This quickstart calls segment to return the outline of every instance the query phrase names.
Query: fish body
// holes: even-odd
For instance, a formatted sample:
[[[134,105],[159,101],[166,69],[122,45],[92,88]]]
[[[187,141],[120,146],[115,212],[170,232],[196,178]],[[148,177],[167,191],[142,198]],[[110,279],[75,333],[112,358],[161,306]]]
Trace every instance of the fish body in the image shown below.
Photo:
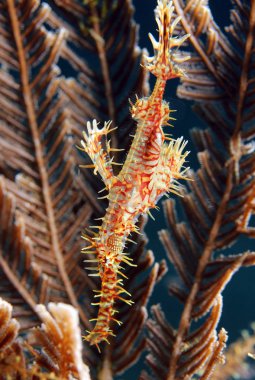
[[[172,49],[178,47],[187,39],[188,35],[179,38],[173,37],[173,30],[181,18],[172,20],[173,10],[172,1],[158,0],[158,5],[155,11],[156,19],[159,29],[159,38],[158,42],[150,35],[154,49],[155,55],[147,58],[146,68],[157,78],[153,92],[149,97],[138,99],[131,107],[131,115],[137,123],[136,132],[125,161],[118,175],[114,175],[110,144],[106,142],[106,151],[103,147],[103,140],[112,131],[110,122],[106,122],[101,130],[96,121],[86,123],[88,132],[83,134],[84,138],[81,142],[81,147],[90,157],[94,165],[94,172],[101,175],[108,193],[107,197],[109,201],[101,226],[98,226],[98,233],[83,235],[84,239],[91,245],[84,247],[83,252],[95,255],[96,273],[101,279],[101,290],[96,291],[96,297],[100,298],[97,304],[99,308],[95,328],[84,338],[92,344],[98,345],[103,340],[108,341],[108,337],[114,334],[110,327],[112,319],[119,324],[122,323],[115,318],[116,311],[114,305],[117,298],[131,305],[132,301],[123,297],[125,293],[130,294],[124,289],[123,280],[126,276],[123,272],[122,263],[133,265],[132,260],[125,251],[126,243],[131,232],[139,232],[136,223],[139,216],[149,212],[150,208],[155,208],[160,197],[168,192],[179,192],[178,178],[186,178],[187,168],[183,168],[186,157],[189,152],[184,151],[186,144],[182,137],[175,140],[169,138],[164,134],[163,127],[168,125],[172,117],[168,103],[163,100],[163,96],[167,80],[185,75],[179,64],[189,58],[178,54]]]

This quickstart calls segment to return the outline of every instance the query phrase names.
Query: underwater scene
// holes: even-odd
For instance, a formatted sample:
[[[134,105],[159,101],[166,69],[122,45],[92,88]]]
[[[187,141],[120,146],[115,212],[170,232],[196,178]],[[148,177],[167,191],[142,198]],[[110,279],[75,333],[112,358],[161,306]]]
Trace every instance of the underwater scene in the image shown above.
[[[255,0],[0,0],[0,375],[0,380],[207,380],[255,379],[255,267]]]

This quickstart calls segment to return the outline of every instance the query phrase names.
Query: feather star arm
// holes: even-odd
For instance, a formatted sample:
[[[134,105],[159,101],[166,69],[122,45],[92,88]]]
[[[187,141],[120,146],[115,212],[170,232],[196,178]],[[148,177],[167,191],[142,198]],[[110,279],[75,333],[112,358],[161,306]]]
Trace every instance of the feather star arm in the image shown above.
[[[99,172],[109,192],[108,194],[109,204],[98,233],[94,234],[83,235],[84,239],[88,241],[90,245],[83,249],[84,253],[95,255],[95,259],[86,261],[95,261],[97,273],[91,275],[100,276],[102,284],[95,297],[101,298],[97,304],[99,308],[94,329],[84,338],[92,344],[98,345],[101,341],[108,341],[109,336],[114,335],[110,327],[111,320],[121,324],[115,317],[114,303],[118,298],[129,304],[133,302],[122,297],[123,292],[129,294],[124,288],[122,277],[126,277],[121,271],[120,262],[133,266],[132,259],[124,252],[126,240],[132,231],[139,232],[135,224],[140,214],[148,213],[150,208],[155,208],[160,197],[169,191],[178,193],[178,179],[185,179],[187,168],[183,168],[188,151],[184,151],[186,144],[182,137],[166,143],[167,138],[162,130],[162,126],[169,125],[171,111],[167,102],[163,101],[163,94],[167,80],[183,76],[184,72],[179,65],[190,57],[178,54],[177,49],[190,35],[186,35],[180,38],[173,37],[174,30],[181,17],[172,20],[174,8],[172,1],[164,0],[159,0],[155,12],[159,33],[159,41],[155,40],[153,36],[149,34],[154,50],[154,56],[146,58],[146,67],[157,79],[154,89],[150,97],[138,99],[131,109],[132,116],[137,122],[137,129],[131,146],[124,164],[119,174],[114,176],[110,160],[101,145],[101,138],[109,132],[110,126],[107,122],[101,130],[97,128],[97,121],[88,122],[88,134],[84,133],[84,141],[81,142],[82,148],[91,158],[95,166],[95,171]]]

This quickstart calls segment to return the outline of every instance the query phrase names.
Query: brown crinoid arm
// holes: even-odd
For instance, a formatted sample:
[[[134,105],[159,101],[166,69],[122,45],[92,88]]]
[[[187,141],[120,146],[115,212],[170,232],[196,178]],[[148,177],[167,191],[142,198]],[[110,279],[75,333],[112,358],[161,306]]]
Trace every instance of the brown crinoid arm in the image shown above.
[[[250,140],[254,139],[254,59],[255,1],[234,1],[234,6],[231,12],[231,24],[225,35],[214,21],[208,4],[204,2],[173,0],[177,15],[181,17],[179,33],[190,33],[189,46],[191,53],[191,59],[183,65],[187,75],[182,78],[178,91],[179,95],[196,102],[194,108],[207,125],[208,129],[196,129],[191,132],[196,145],[201,168],[191,176],[195,180],[189,182],[189,190],[183,193],[184,197],[178,203],[177,209],[172,200],[166,201],[164,207],[169,229],[160,232],[160,238],[166,249],[167,254],[178,274],[178,282],[171,284],[170,291],[183,305],[178,326],[175,330],[164,318],[163,313],[154,309],[154,317],[149,326],[150,335],[149,344],[151,353],[148,357],[149,367],[157,379],[169,380],[190,378],[195,375],[202,379],[207,379],[217,361],[217,350],[224,345],[224,334],[218,334],[216,328],[219,321],[215,319],[219,296],[235,272],[242,266],[254,265],[255,261],[254,251],[235,254],[237,247],[234,243],[240,241],[240,221],[244,213],[248,216],[252,210],[251,194],[254,190],[254,173],[255,161],[254,150],[250,148]],[[216,322],[204,341],[203,334],[204,330],[196,330],[198,319],[203,326],[214,321]],[[165,355],[161,357],[162,343],[166,344]],[[224,250],[231,245],[232,256]],[[217,344],[209,344],[218,335]],[[152,374],[146,374],[143,378],[150,379]],[[164,339],[166,330],[169,339]],[[196,341],[191,339],[196,333]],[[154,327],[157,322],[160,327]]]
[[[59,55],[66,34],[62,28],[56,33],[47,31],[43,25],[51,11],[49,7],[33,0],[16,2],[11,0],[0,3],[0,29],[2,45],[0,60],[1,91],[6,95],[0,98],[1,105],[0,110],[0,168],[8,178],[6,182],[6,190],[15,197],[17,210],[22,216],[22,221],[31,245],[31,255],[35,264],[39,266],[42,273],[47,276],[49,289],[48,300],[70,303],[79,310],[82,322],[88,329],[89,323],[85,308],[79,304],[79,297],[88,283],[80,267],[80,251],[79,237],[82,223],[87,221],[91,213],[91,209],[84,195],[78,189],[75,170],[75,162],[71,155],[72,141],[68,135],[70,130],[63,95],[60,90],[61,79],[57,65]],[[28,293],[32,301],[37,303],[37,290],[32,287]],[[32,323],[33,319],[27,314],[27,318]]]

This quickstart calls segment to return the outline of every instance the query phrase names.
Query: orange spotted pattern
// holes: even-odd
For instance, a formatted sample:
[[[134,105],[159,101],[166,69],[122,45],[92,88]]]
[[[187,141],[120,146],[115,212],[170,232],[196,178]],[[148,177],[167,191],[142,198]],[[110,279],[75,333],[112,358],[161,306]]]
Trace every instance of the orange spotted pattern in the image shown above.
[[[131,106],[131,114],[137,123],[136,133],[126,159],[118,175],[114,175],[113,168],[114,162],[110,156],[111,150],[109,142],[104,143],[108,133],[112,131],[111,122],[107,122],[100,129],[96,120],[87,123],[87,133],[84,132],[80,149],[90,156],[93,163],[94,173],[99,173],[104,181],[109,203],[101,225],[97,227],[98,232],[82,235],[88,244],[82,251],[90,256],[87,262],[96,264],[88,269],[97,271],[89,275],[101,277],[101,289],[95,291],[99,309],[93,330],[84,338],[92,344],[98,345],[101,341],[108,341],[109,336],[114,335],[111,329],[111,320],[121,324],[116,318],[115,301],[119,299],[131,305],[131,299],[124,298],[125,294],[131,296],[124,287],[125,276],[122,265],[134,265],[125,249],[125,245],[131,232],[139,232],[135,222],[141,214],[149,213],[149,208],[155,208],[159,199],[168,192],[179,193],[179,187],[178,180],[186,178],[185,160],[188,153],[185,149],[186,143],[182,137],[173,139],[164,134],[162,127],[169,125],[169,121],[173,119],[168,103],[163,100],[163,96],[167,80],[185,75],[179,65],[190,57],[181,54],[177,48],[190,36],[174,37],[173,32],[180,18],[173,18],[174,7],[171,1],[159,0],[155,12],[159,33],[159,41],[155,40],[153,36],[149,34],[154,50],[154,56],[146,58],[146,67],[156,78],[154,90],[148,98],[137,99],[136,103]]]

